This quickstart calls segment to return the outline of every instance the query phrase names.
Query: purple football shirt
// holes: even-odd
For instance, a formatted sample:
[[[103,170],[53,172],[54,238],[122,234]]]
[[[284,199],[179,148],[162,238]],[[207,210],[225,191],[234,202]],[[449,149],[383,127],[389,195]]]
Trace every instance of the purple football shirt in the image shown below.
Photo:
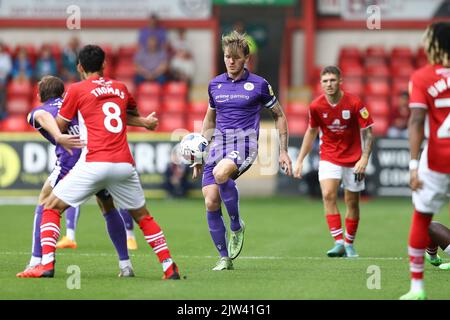
[[[232,178],[235,179],[249,169],[257,156],[259,131],[260,125],[260,113],[263,108],[271,108],[275,106],[277,100],[269,83],[263,78],[251,73],[246,68],[242,77],[236,81],[230,78],[227,73],[222,74],[213,79],[210,83],[208,88],[209,100],[209,107],[216,111],[216,125],[214,135],[214,140],[209,149],[209,153],[205,163],[202,181],[202,186],[210,185],[215,183],[215,179],[212,172],[216,164],[222,159],[226,158],[232,160],[236,165],[238,169],[237,175]]]
[[[42,105],[32,109],[28,116],[28,121],[30,125],[39,131],[44,138],[48,140],[51,144],[55,145],[55,151],[59,164],[61,167],[61,171],[62,177],[75,165],[79,158],[81,153],[81,149],[72,149],[73,155],[71,155],[60,145],[55,143],[55,141],[51,135],[44,129],[40,125],[37,121],[35,121],[34,115],[36,111],[41,110],[49,112],[55,119],[62,104],[62,98],[52,98],[47,101]],[[75,117],[69,124],[68,129],[68,133],[74,135],[79,135],[79,129],[78,118]]]
[[[243,134],[251,139],[255,138],[256,142],[259,135],[260,117],[260,113],[263,108],[272,108],[275,104],[277,100],[269,83],[263,78],[251,73],[246,68],[243,75],[240,79],[235,81],[229,77],[227,73],[222,74],[213,79],[210,83],[208,89],[210,108],[216,109],[216,131],[214,135],[216,140],[220,135],[229,136],[239,136]]]

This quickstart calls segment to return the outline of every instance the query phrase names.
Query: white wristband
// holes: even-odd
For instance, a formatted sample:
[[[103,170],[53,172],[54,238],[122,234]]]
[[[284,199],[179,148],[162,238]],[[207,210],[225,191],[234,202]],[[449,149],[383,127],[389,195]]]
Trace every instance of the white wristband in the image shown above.
[[[419,161],[415,159],[411,159],[413,160],[410,160],[409,165],[409,170],[417,170],[419,165]]]

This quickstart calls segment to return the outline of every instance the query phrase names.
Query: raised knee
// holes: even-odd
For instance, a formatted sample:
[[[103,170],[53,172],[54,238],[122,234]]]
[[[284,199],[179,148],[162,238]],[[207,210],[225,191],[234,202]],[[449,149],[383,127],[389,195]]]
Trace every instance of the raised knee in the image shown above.
[[[213,175],[216,183],[218,184],[222,184],[226,182],[227,181],[229,177],[228,176],[224,170],[218,169],[215,168],[213,171]]]

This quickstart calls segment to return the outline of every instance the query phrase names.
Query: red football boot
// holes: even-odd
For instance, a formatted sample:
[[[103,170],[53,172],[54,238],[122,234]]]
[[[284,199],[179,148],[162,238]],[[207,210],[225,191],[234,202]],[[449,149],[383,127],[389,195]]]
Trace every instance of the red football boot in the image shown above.
[[[163,280],[179,280],[180,278],[180,277],[177,265],[174,263],[172,263],[168,269],[164,272]]]
[[[53,278],[54,276],[54,263],[47,263],[49,264],[45,265],[40,264],[31,268],[29,268],[24,271],[17,274],[16,276],[20,278],[42,278],[44,277],[49,278]]]

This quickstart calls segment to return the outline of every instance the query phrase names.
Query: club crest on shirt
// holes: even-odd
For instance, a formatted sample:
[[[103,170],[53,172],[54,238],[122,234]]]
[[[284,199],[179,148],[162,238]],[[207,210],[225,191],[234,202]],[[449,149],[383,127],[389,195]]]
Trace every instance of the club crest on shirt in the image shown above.
[[[253,84],[249,82],[248,82],[244,84],[244,89],[248,91],[252,91],[254,88],[254,84]]]
[[[328,113],[323,113],[323,118],[326,118],[324,119],[328,118]]]
[[[350,111],[348,110],[343,110],[342,113],[342,118],[346,120],[349,119],[350,119]]]
[[[367,119],[369,117],[369,113],[367,109],[364,106],[361,110],[360,108],[360,113],[362,118],[365,119]]]
[[[218,84],[217,88],[220,89],[222,86],[222,84]]]

